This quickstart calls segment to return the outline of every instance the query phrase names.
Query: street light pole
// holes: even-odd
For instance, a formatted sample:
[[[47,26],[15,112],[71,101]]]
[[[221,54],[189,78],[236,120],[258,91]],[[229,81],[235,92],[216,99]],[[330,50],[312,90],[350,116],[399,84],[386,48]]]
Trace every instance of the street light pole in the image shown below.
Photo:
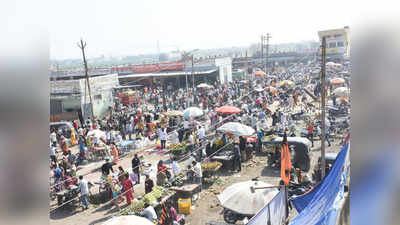
[[[194,93],[195,83],[194,78],[195,80],[194,75],[194,57],[192,52],[191,59],[191,70],[192,76],[193,86],[193,90],[192,88],[193,94],[192,92],[193,96],[193,102],[194,100]]]

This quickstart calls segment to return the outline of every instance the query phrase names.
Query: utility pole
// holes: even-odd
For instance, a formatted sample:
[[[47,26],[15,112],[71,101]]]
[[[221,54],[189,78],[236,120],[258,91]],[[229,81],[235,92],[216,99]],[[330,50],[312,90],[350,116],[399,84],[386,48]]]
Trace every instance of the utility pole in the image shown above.
[[[88,72],[87,63],[85,53],[86,41],[85,44],[81,38],[80,43],[77,44],[80,49],[81,49],[82,53],[84,66],[85,72],[86,81],[88,89],[90,102],[91,108],[91,117],[93,122],[94,120],[94,113],[92,99],[90,86]],[[86,96],[85,94],[85,98],[86,100]]]
[[[325,141],[326,137],[325,126],[326,126],[325,121],[325,110],[326,106],[325,102],[326,92],[325,85],[326,87],[326,39],[324,36],[322,39],[322,54],[321,83],[322,88],[321,99],[321,118],[322,126],[321,131],[322,135],[321,142],[321,177],[322,179],[325,175],[326,160],[325,159]]]
[[[265,37],[267,42],[266,47],[266,54],[265,67],[264,72],[267,73],[268,55],[269,57],[269,40],[271,37],[270,33],[267,33],[267,36]]]
[[[248,58],[247,49],[245,54],[247,55],[245,55],[246,59],[246,66],[245,75],[246,75],[244,79],[247,80],[248,78],[248,72],[249,68],[248,63]]]
[[[264,35],[261,35],[261,59],[262,63],[264,60],[264,56],[263,52],[264,48],[264,39],[265,41]]]
[[[195,83],[194,78],[195,80],[194,75],[194,57],[192,52],[191,59],[191,71],[192,75],[193,87],[193,91],[192,89],[193,93],[191,94],[195,95],[194,94]]]

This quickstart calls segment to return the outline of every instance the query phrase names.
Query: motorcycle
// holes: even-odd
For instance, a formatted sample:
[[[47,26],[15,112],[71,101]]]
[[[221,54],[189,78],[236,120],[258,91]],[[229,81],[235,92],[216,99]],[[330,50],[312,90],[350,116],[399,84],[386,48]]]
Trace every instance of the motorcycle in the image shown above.
[[[253,217],[253,215],[246,215],[238,213],[228,209],[224,208],[222,212],[223,213],[224,221],[230,224],[234,224],[238,221],[244,220],[246,217],[249,218]]]

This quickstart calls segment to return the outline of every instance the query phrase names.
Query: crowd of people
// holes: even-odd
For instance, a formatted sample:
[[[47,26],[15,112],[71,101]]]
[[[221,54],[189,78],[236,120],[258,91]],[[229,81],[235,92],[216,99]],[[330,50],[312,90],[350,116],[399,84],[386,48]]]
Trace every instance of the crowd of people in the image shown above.
[[[291,136],[299,135],[299,128],[295,121],[298,114],[306,114],[314,112],[317,108],[303,88],[311,86],[316,97],[321,93],[321,84],[309,76],[299,76],[288,73],[281,73],[279,78],[257,77],[252,81],[234,81],[226,84],[216,83],[212,89],[197,88],[193,89],[174,88],[169,84],[166,91],[159,86],[148,86],[138,91],[132,104],[124,105],[117,101],[109,114],[101,118],[90,118],[85,121],[72,121],[72,127],[61,127],[50,132],[50,166],[52,170],[53,188],[55,192],[66,189],[71,185],[79,185],[82,197],[82,206],[87,209],[88,182],[82,176],[76,177],[76,168],[80,165],[87,164],[95,158],[95,149],[99,148],[106,161],[101,167],[102,177],[110,189],[114,204],[119,209],[124,196],[128,205],[134,200],[134,185],[144,185],[146,193],[150,193],[155,185],[162,185],[182,171],[176,160],[172,160],[171,167],[166,166],[162,160],[158,162],[156,182],[147,174],[143,172],[143,163],[137,153],[132,159],[132,169],[131,173],[118,165],[121,151],[118,146],[124,141],[130,140],[141,141],[149,143],[160,142],[158,148],[162,150],[166,149],[168,143],[180,143],[184,141],[189,143],[190,164],[185,168],[188,179],[192,179],[194,183],[202,184],[202,176],[201,161],[211,155],[229,142],[234,143],[233,171],[241,171],[242,155],[248,149],[252,149],[245,154],[250,158],[253,152],[262,150],[262,137],[268,135],[286,133]],[[215,132],[216,128],[229,121],[242,123],[251,127],[256,131],[256,141],[248,142],[245,137],[236,137],[228,134]],[[173,110],[182,111],[191,106],[196,106],[205,112],[201,118],[186,118],[178,116],[168,116],[165,112]],[[307,131],[306,137],[310,139],[314,147],[314,135],[321,135],[319,123],[310,117],[305,126],[300,128]],[[240,114],[224,115],[216,113],[217,108],[224,105],[235,106],[243,110]],[[157,216],[149,204],[141,214],[153,221],[157,220]],[[328,120],[325,127],[326,139],[330,147],[330,125]],[[70,148],[75,145],[79,145],[79,153],[73,155]],[[283,78],[292,80],[293,84],[279,85]],[[96,130],[104,132],[105,136],[91,135]],[[349,107],[348,101],[341,101],[342,107]],[[141,176],[146,177],[143,183]],[[329,90],[329,86],[324,87]]]

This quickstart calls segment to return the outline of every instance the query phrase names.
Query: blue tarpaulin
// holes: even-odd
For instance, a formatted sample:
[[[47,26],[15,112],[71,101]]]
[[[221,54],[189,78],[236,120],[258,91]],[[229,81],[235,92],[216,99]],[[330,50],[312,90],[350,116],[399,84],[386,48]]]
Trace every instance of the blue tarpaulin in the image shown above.
[[[338,155],[334,164],[329,173],[324,178],[313,190],[306,194],[293,199],[292,202],[299,213],[299,215],[290,222],[290,225],[331,225],[335,224],[336,219],[338,212],[338,200],[343,198],[344,185],[349,167],[346,164],[346,158],[350,143],[347,143]]]
[[[253,217],[250,220],[247,224],[248,225],[279,225],[284,224],[283,222],[285,221],[286,217],[286,195],[285,188],[281,188],[280,192],[261,210]]]

